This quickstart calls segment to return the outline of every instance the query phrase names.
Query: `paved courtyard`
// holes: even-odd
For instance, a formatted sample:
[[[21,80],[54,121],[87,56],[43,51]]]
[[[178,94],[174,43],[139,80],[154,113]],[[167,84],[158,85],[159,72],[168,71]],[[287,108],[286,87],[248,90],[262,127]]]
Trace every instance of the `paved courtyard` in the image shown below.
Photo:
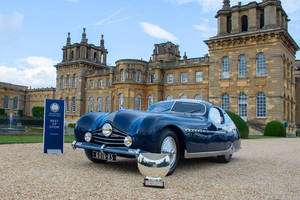
[[[232,162],[225,164],[216,163],[214,159],[198,159],[181,161],[177,169],[173,175],[165,178],[166,189],[155,189],[142,187],[143,178],[140,174],[135,160],[129,159],[122,159],[117,162],[104,164],[94,164],[87,160],[82,149],[74,151],[69,144],[65,144],[65,153],[61,155],[50,155],[42,154],[42,144],[22,144],[0,145],[0,199],[121,199],[246,199],[300,199],[300,138],[287,138],[283,139],[268,139],[242,140],[243,149],[234,155]]]

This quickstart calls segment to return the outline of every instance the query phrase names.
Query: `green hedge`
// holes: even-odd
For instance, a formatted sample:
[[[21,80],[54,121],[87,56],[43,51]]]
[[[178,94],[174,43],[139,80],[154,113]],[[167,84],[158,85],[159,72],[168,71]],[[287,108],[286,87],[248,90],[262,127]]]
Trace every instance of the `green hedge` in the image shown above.
[[[283,124],[284,123],[282,123],[278,121],[272,121],[268,123],[265,128],[264,133],[265,136],[269,136],[282,137],[286,137],[286,129]]]
[[[232,120],[236,126],[239,132],[242,139],[248,139],[249,133],[249,128],[247,124],[241,117],[234,113],[230,111],[226,111],[226,112]]]
[[[44,107],[36,106],[32,108],[32,113],[33,117],[41,119],[44,117]]]
[[[67,127],[71,128],[75,128],[75,123],[69,123]]]
[[[296,132],[296,136],[300,137],[300,129],[297,129]]]
[[[6,114],[5,115],[5,110],[4,109],[0,109],[0,116],[5,116]]]

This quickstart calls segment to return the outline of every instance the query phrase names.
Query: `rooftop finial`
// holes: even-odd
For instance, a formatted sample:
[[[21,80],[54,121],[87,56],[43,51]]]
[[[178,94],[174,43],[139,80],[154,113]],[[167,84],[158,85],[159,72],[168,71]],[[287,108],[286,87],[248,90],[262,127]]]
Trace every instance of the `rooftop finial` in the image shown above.
[[[224,9],[229,8],[230,8],[230,0],[223,0],[223,9],[226,8]]]
[[[102,34],[101,36],[100,47],[103,48],[104,48],[104,35]]]
[[[70,32],[68,32],[67,43],[66,44],[68,45],[66,46],[71,45],[71,41]]]
[[[187,60],[187,56],[185,51],[184,54],[183,59],[186,60]]]
[[[87,43],[86,34],[85,30],[86,32],[86,28],[83,28],[82,38],[81,43]]]

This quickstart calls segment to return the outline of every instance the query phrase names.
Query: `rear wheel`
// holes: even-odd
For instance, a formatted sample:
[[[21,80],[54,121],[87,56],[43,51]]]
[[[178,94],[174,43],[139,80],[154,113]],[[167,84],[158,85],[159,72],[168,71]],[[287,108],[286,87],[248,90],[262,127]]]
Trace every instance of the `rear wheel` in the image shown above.
[[[164,129],[160,137],[159,148],[161,153],[166,153],[170,155],[170,169],[167,175],[171,175],[175,170],[179,159],[179,152],[180,154],[179,147],[179,143],[177,135],[171,130],[169,129]]]
[[[91,161],[95,163],[106,163],[106,160],[102,160],[93,158],[92,155],[93,151],[88,149],[84,149],[85,151],[86,157]]]

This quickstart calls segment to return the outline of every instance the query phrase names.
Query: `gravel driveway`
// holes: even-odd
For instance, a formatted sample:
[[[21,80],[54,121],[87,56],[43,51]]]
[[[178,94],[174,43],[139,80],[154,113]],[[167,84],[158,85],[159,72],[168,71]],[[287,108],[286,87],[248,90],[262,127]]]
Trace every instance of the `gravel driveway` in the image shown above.
[[[300,139],[268,139],[242,140],[242,150],[234,155],[233,160],[228,164],[216,163],[214,159],[197,159],[181,161],[173,176],[164,178],[166,186],[165,190],[142,187],[143,178],[138,171],[136,161],[131,159],[121,159],[117,162],[113,162],[105,164],[94,164],[87,160],[82,149],[73,150],[70,144],[65,144],[65,153],[61,155],[50,155],[42,154],[42,144],[22,144],[0,145],[0,199],[119,199],[245,199],[300,199]]]

